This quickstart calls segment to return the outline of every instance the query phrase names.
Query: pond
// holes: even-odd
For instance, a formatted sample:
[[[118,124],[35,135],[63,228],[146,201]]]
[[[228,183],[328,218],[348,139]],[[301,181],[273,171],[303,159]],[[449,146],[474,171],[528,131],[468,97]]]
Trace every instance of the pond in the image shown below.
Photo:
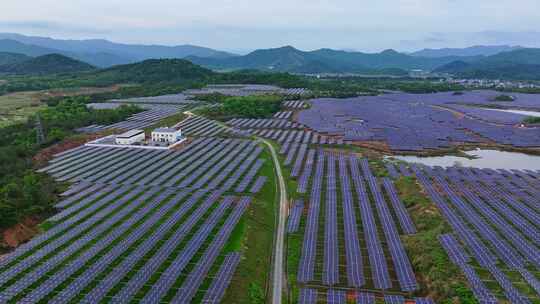
[[[515,169],[522,170],[526,169],[533,170],[540,170],[540,156],[530,155],[522,153],[482,149],[476,149],[478,150],[464,151],[464,153],[475,158],[471,159],[465,157],[453,156],[439,156],[429,157],[407,156],[392,156],[387,158],[392,159],[396,159],[412,163],[419,163],[430,166],[440,166],[444,167],[457,166],[498,169]]]
[[[510,113],[519,114],[526,116],[536,117],[540,117],[540,112],[532,111],[517,110],[507,109],[508,110],[502,109],[489,109],[492,110],[497,111]]]

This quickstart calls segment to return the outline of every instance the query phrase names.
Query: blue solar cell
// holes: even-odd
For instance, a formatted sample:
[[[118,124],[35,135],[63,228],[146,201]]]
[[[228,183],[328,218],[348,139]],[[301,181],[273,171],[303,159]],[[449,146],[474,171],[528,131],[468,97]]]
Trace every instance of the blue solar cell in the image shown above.
[[[202,303],[213,303],[217,304],[220,303],[225,293],[226,289],[230,283],[234,273],[240,261],[240,253],[229,253],[225,258],[221,266],[213,280],[210,286],[206,292],[203,298]]]

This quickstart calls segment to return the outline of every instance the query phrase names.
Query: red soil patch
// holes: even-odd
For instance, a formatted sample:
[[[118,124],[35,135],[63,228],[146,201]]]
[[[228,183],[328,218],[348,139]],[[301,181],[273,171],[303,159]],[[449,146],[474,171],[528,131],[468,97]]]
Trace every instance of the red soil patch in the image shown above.
[[[34,156],[33,159],[34,163],[39,167],[46,164],[50,160],[52,159],[55,154],[63,152],[77,147],[85,143],[108,135],[104,133],[96,133],[94,134],[86,134],[78,136],[74,138],[70,138],[63,141],[50,147],[43,149]]]
[[[40,222],[35,218],[28,217],[21,222],[7,229],[2,232],[2,241],[7,247],[14,248],[27,241],[40,232],[37,226]]]
[[[375,150],[389,153],[390,152],[391,152],[390,148],[386,142],[378,141],[353,141],[352,143],[353,145],[361,147]]]

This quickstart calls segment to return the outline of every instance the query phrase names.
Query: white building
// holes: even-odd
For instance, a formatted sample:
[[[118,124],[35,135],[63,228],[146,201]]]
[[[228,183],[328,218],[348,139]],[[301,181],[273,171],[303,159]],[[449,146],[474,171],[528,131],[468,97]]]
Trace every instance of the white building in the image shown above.
[[[171,144],[175,143],[182,139],[182,135],[181,130],[173,128],[158,128],[151,132],[152,141],[157,142],[163,142]]]
[[[140,130],[134,129],[121,134],[116,136],[115,140],[116,144],[123,145],[133,145],[133,144],[141,142],[145,140],[145,134],[143,130]]]

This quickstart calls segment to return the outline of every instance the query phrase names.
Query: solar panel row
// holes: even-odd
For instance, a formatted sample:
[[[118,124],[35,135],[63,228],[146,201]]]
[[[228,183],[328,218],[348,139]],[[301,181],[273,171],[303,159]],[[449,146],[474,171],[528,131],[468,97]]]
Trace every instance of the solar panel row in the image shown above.
[[[318,229],[321,198],[320,195],[320,191],[323,182],[324,164],[325,157],[324,153],[319,153],[318,155],[311,193],[307,218],[303,244],[298,273],[298,282],[307,282],[313,280],[314,276],[316,255],[316,249]]]
[[[240,254],[235,252],[227,254],[220,268],[209,287],[204,296],[201,303],[211,303],[216,304],[221,303],[223,297],[227,288],[240,261]]]

